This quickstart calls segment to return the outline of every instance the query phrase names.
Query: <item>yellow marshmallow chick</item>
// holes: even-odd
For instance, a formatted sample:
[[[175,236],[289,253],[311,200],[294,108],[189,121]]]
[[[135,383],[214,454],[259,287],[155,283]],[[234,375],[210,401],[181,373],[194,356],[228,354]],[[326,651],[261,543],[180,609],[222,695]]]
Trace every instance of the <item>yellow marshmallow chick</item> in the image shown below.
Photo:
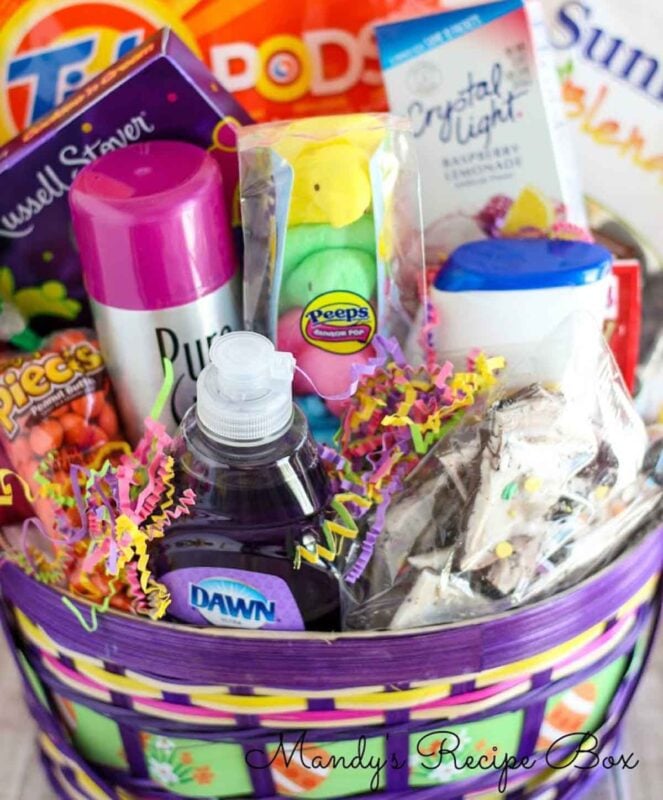
[[[297,225],[309,223],[326,223],[336,228],[344,227],[356,221],[369,209],[372,200],[368,156],[361,148],[347,141],[333,140],[331,142],[315,143],[304,148],[297,157],[294,164],[294,175],[289,214],[288,225]]]
[[[370,209],[372,200],[370,172],[370,158],[386,135],[382,121],[369,113],[322,118],[302,119],[289,124],[281,138],[273,145],[275,150],[290,163],[293,169],[293,176],[288,225],[324,223],[336,228],[344,227],[354,222]]]

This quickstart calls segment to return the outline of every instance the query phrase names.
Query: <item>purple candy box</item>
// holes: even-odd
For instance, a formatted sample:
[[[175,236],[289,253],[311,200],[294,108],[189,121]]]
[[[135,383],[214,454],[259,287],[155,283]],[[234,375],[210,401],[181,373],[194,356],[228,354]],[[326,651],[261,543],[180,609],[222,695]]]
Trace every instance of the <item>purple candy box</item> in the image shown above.
[[[134,142],[150,139],[178,139],[207,148],[218,161],[223,174],[226,199],[239,245],[241,233],[237,195],[238,170],[235,144],[237,127],[252,122],[249,116],[188,48],[170,31],[164,29],[84,86],[53,111],[0,149],[0,298],[11,300],[38,331],[45,332],[58,328],[91,322],[67,205],[67,193],[78,170],[102,154]]]

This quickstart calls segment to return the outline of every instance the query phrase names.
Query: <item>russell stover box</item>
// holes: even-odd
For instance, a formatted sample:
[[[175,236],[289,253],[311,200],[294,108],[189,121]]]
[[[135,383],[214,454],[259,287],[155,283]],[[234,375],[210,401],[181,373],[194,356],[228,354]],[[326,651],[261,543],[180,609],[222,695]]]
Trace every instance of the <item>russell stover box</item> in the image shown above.
[[[85,165],[107,152],[150,138],[185,140],[209,150],[219,163],[223,175],[227,207],[233,210],[233,226],[240,228],[236,196],[238,173],[235,142],[237,127],[252,122],[248,115],[189,49],[168,29],[161,31],[69,97],[58,107],[0,149],[0,297],[12,301],[39,332],[91,321],[82,282],[80,265],[72,233],[67,194],[77,172]]]

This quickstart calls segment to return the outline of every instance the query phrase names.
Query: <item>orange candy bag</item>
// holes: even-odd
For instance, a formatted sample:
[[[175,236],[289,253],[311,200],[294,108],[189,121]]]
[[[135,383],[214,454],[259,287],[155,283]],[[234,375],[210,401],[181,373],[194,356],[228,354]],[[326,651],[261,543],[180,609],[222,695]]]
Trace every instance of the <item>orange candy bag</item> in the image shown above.
[[[98,344],[89,333],[79,330],[68,330],[50,337],[38,352],[7,357],[0,364],[0,434],[8,458],[17,474],[27,482],[36,498],[39,492],[38,469],[47,456],[49,477],[60,486],[70,487],[69,470],[75,464],[100,468],[107,459],[113,459],[130,450],[120,431],[109,379]],[[50,503],[38,497],[33,505],[42,522],[52,529],[55,519]]]

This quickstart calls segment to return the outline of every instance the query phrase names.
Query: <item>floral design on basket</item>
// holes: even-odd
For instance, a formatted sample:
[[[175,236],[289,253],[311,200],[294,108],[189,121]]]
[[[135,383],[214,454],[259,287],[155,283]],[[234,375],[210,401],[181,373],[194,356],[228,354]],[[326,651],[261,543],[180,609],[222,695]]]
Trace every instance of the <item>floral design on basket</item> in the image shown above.
[[[197,764],[191,749],[179,745],[168,737],[147,735],[145,746],[145,759],[150,776],[156,783],[167,788],[183,784],[194,784],[202,787],[210,785],[216,778],[215,770],[207,763]]]
[[[172,740],[162,737],[150,737],[145,755],[147,767],[151,778],[160,785],[170,787],[176,784],[193,782],[193,769],[183,759],[184,754],[178,753]]]
[[[431,732],[410,736],[410,785],[420,787],[445,784],[474,777],[487,770],[494,769],[495,774],[499,773],[501,760],[508,754],[516,751],[521,737],[523,716],[519,713],[507,713],[495,716],[490,724],[483,720],[468,722],[460,726],[440,726]],[[483,768],[476,767],[479,762],[484,764]]]

